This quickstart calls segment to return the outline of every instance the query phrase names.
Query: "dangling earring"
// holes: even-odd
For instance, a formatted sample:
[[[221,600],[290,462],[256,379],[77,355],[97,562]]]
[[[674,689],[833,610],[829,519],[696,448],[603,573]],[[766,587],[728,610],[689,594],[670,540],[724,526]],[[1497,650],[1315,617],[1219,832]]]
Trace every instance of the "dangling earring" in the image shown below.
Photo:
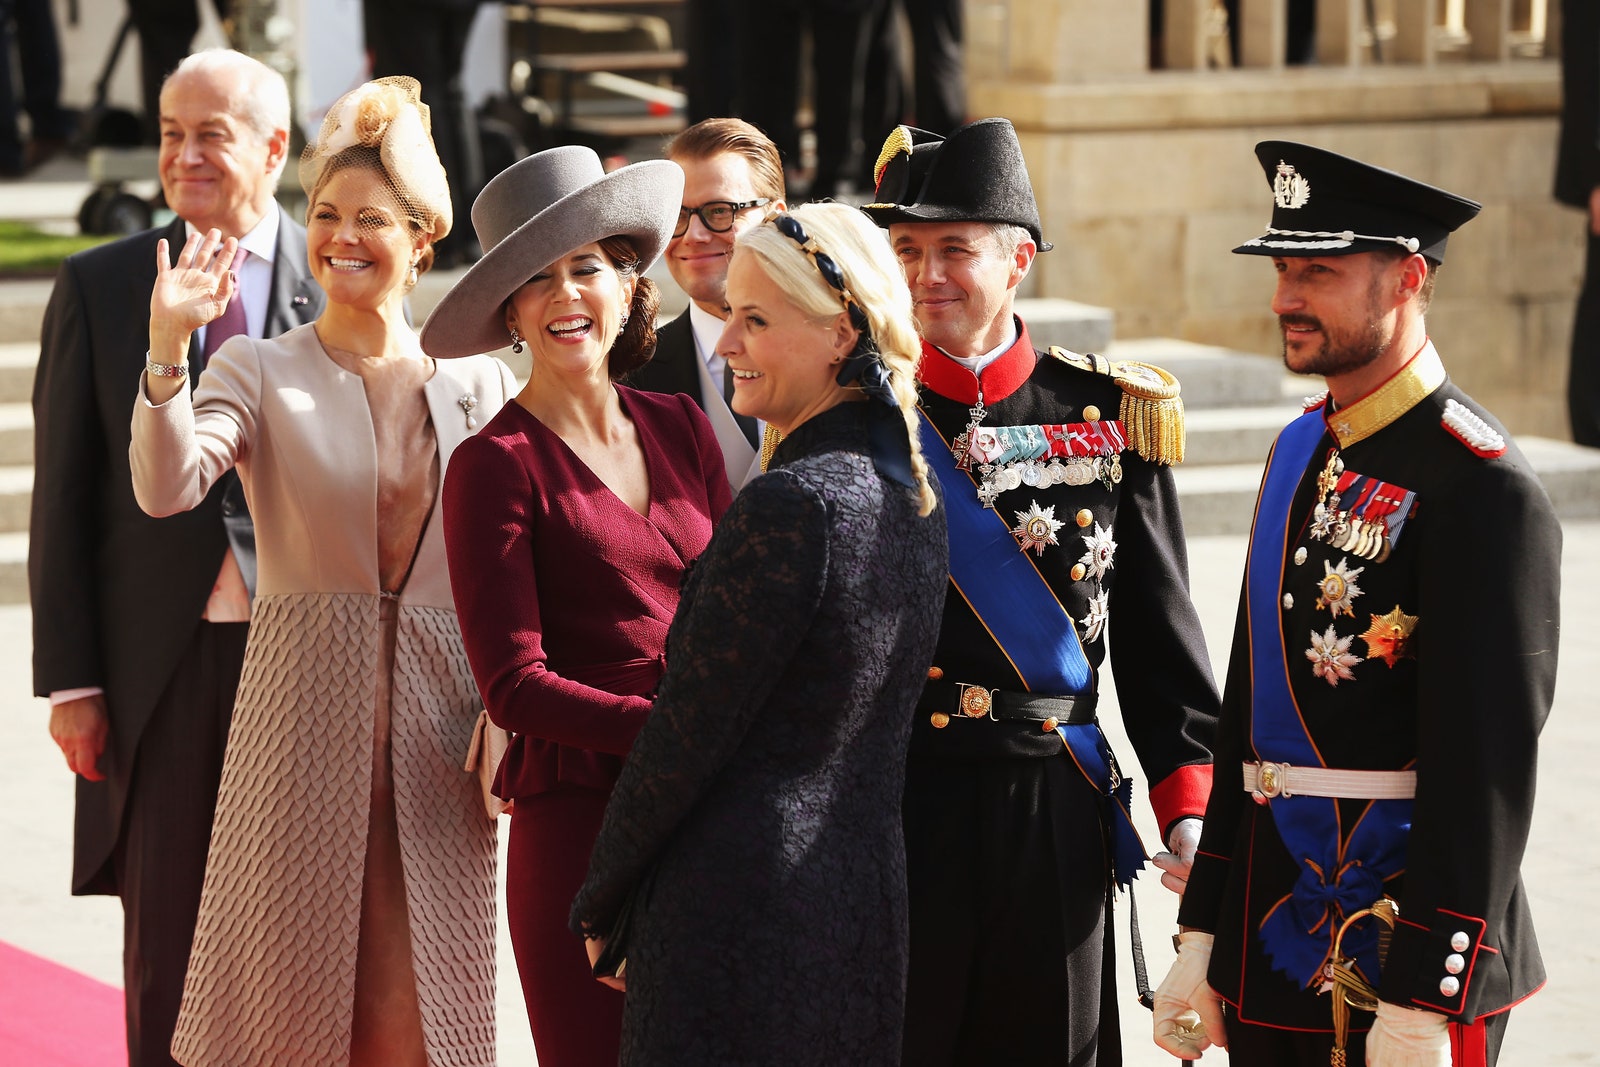
[[[625,312],[621,315],[619,326],[619,332],[627,327],[629,320],[629,313]]]
[[[407,279],[407,283],[409,287],[415,287],[419,280],[419,273],[417,264],[414,262],[409,269]]]
[[[524,350],[523,340],[516,326],[512,325],[510,328],[510,335],[513,341],[512,352],[519,354]]]

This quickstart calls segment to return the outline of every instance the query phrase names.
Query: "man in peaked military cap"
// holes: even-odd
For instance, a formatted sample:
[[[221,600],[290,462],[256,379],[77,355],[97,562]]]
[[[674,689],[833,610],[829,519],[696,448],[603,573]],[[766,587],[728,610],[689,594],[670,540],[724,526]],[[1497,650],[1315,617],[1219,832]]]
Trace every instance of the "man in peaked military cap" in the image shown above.
[[[1531,820],[1537,737],[1549,710],[1556,673],[1560,530],[1544,490],[1502,427],[1448,379],[1423,320],[1449,234],[1478,213],[1478,203],[1307,145],[1266,141],[1256,148],[1276,202],[1268,232],[1234,251],[1271,257],[1279,276],[1274,301],[1290,370],[1323,376],[1329,389],[1281,433],[1270,455],[1257,507],[1217,742],[1217,771],[1200,847],[1182,904],[1179,958],[1156,995],[1155,1038],[1173,1054],[1194,1059],[1209,1043],[1226,1044],[1235,1067],[1331,1062],[1387,1067],[1493,1064],[1509,1010],[1545,980],[1518,871]],[[1483,549],[1489,530],[1504,557],[1487,561]],[[1349,1011],[1350,999],[1377,1010]]]
[[[911,943],[904,1062],[909,1066],[1121,1064],[1108,906],[1115,884],[1127,885],[1145,859],[1128,818],[1132,790],[1096,725],[1095,708],[1109,618],[1118,638],[1111,654],[1125,726],[1152,785],[1149,794],[1168,846],[1165,881],[1180,891],[1211,779],[1210,746],[1218,701],[1198,620],[1188,595],[1186,550],[1169,464],[1182,458],[1182,418],[1176,379],[1158,368],[1034,348],[1012,305],[1017,287],[1046,243],[1015,131],[1003,118],[962,126],[945,139],[903,127],[891,134],[878,166],[876,202],[864,210],[885,227],[905,268],[925,346],[920,373],[923,452],[942,482],[950,527],[951,583],[938,644],[914,724],[905,800]]]

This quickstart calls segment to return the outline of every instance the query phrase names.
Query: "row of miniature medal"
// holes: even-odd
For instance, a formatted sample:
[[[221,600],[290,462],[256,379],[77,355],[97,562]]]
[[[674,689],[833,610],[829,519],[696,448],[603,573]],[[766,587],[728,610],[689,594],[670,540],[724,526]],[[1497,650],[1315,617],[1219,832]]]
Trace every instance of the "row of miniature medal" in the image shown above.
[[[978,498],[984,507],[996,510],[995,501],[1001,493],[1022,487],[1043,488],[1061,484],[1079,486],[1098,481],[1109,491],[1123,480],[1120,453],[1127,445],[1120,421],[1100,421],[1097,407],[1085,406],[1083,423],[991,427],[979,425],[987,412],[980,393],[974,406],[969,409],[969,422],[950,447],[958,469],[970,471],[976,463],[979,475]],[[1111,529],[1094,522],[1092,513],[1085,507],[1074,516],[1078,527],[1094,526],[1093,533],[1081,535],[1087,549],[1069,572],[1075,582],[1092,576],[1099,588],[1088,600],[1087,614],[1077,622],[1084,628],[1083,640],[1091,643],[1102,634],[1109,612],[1109,595],[1104,586],[1105,573],[1113,567],[1116,546]],[[1067,523],[1055,518],[1055,506],[1043,507],[1034,499],[1025,511],[1015,512],[1018,525],[1010,530],[1022,551],[1041,556],[1046,548],[1060,545],[1058,533]]]
[[[1098,481],[1109,491],[1122,480],[1121,452],[1126,446],[1126,438],[1119,420],[1100,421],[1100,411],[1092,405],[1084,409],[1085,421],[1071,424],[1004,426],[980,426],[986,411],[981,396],[969,412],[969,424],[951,445],[958,468],[969,471],[976,463],[979,475],[978,497],[985,507],[994,508],[999,494],[1026,486],[1037,489],[1058,485],[1082,486]]]
[[[1348,471],[1335,448],[1317,478],[1318,499],[1312,513],[1308,536],[1346,554],[1335,565],[1323,560],[1324,576],[1316,582],[1316,609],[1330,611],[1330,623],[1322,633],[1313,630],[1305,654],[1314,675],[1332,687],[1355,678],[1352,668],[1365,660],[1351,650],[1354,639],[1365,642],[1368,660],[1381,659],[1392,669],[1399,660],[1417,656],[1412,640],[1420,616],[1405,614],[1398,604],[1385,615],[1370,614],[1366,632],[1339,636],[1336,625],[1341,616],[1355,617],[1354,601],[1363,594],[1357,581],[1366,566],[1351,566],[1350,555],[1380,564],[1387,560],[1403,528],[1417,508],[1417,493]],[[1297,567],[1307,562],[1307,547],[1297,546],[1292,560]],[[1286,611],[1294,607],[1293,593],[1283,593],[1283,606]]]

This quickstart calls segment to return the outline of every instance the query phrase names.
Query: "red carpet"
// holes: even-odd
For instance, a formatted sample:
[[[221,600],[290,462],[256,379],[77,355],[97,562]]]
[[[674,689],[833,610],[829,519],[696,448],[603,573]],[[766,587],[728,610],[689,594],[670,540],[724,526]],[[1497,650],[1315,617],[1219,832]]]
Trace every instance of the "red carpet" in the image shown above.
[[[0,1064],[22,1067],[127,1067],[122,990],[0,941]]]

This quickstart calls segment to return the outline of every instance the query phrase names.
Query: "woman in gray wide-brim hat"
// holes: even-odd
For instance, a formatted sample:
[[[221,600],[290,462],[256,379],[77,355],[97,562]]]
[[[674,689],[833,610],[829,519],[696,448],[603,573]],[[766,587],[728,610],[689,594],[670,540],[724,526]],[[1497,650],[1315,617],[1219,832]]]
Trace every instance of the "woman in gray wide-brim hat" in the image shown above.
[[[671,161],[640,162],[607,175],[593,150],[563,146],[523,159],[490,182],[473,205],[472,221],[486,253],[436,308],[422,331],[422,347],[437,358],[526,345],[533,362],[529,380],[518,396],[455,452],[444,487],[444,527],[454,595],[470,665],[492,720],[514,734],[494,782],[497,795],[513,801],[507,870],[507,915],[539,1061],[559,1065],[616,1064],[623,998],[594,980],[583,945],[566,932],[567,908],[581,883],[608,796],[656,691],[682,571],[704,548],[731,492],[713,430],[691,398],[639,392],[616,382],[652,354],[657,293],[642,273],[667,245],[681,204],[684,175]]]

